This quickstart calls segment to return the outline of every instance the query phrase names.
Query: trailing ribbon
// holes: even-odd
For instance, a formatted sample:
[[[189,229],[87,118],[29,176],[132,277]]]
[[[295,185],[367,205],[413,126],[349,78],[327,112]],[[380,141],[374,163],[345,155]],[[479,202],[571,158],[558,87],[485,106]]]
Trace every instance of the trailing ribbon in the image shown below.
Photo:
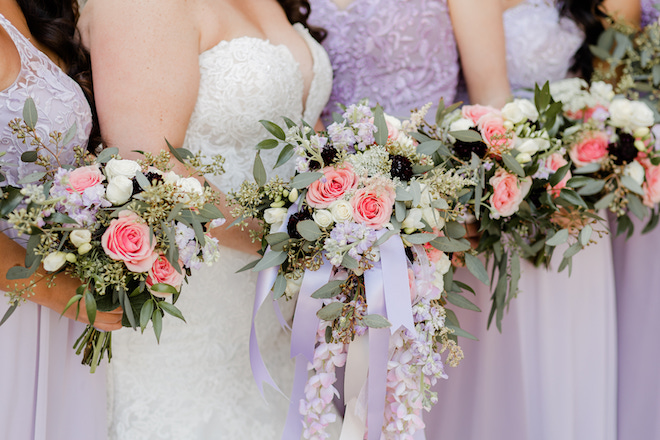
[[[346,406],[340,439],[338,440],[363,440],[366,426],[366,421],[362,413],[363,411],[358,412],[358,406],[361,392],[367,380],[369,347],[368,342],[368,336],[364,335],[355,338],[349,346],[346,363],[344,389],[344,399]]]
[[[399,235],[393,235],[384,243],[380,245],[381,260],[384,285],[384,290],[387,314],[387,318],[391,324],[390,330],[393,335],[402,325],[414,334],[416,334],[416,332],[413,320],[412,309],[408,272],[407,259],[403,243]]]

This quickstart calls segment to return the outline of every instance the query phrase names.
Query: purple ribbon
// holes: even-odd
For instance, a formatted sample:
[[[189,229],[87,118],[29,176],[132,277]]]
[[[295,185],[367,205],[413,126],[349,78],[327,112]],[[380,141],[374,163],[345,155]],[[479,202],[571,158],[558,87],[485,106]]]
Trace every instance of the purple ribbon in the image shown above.
[[[286,423],[282,436],[282,440],[300,439],[303,427],[302,421],[302,417],[299,410],[300,401],[304,393],[304,388],[308,378],[307,361],[304,356],[300,355],[296,357],[295,373],[291,399],[290,399]]]
[[[367,425],[368,429],[368,440],[380,440],[384,418],[384,412],[386,393],[386,385],[387,367],[389,352],[389,341],[390,333],[387,328],[369,328],[369,370],[367,383],[368,391]],[[386,309],[383,270],[375,266],[364,273],[368,314],[386,315]]]
[[[387,314],[387,318],[392,325],[390,328],[392,334],[403,326],[414,334],[416,334],[416,332],[413,320],[410,288],[408,279],[407,260],[403,243],[399,235],[394,234],[385,242],[380,245],[381,260],[384,285],[384,290]]]

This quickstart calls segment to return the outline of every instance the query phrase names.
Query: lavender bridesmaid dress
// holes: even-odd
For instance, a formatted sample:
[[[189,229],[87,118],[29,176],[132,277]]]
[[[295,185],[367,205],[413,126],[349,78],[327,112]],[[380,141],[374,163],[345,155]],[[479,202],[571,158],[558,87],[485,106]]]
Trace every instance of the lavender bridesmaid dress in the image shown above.
[[[425,419],[427,426],[427,438],[447,440],[553,440],[616,439],[616,345],[612,254],[609,239],[605,237],[599,243],[590,246],[574,257],[572,275],[555,272],[564,249],[559,249],[548,272],[523,262],[519,296],[513,300],[504,319],[502,335],[494,328],[486,331],[486,316],[462,311],[458,312],[462,327],[479,338],[479,342],[462,340],[465,358],[447,381],[440,382],[437,389],[440,402]],[[582,43],[583,34],[573,21],[560,17],[553,2],[545,0],[526,0],[504,12],[503,16],[507,51],[507,66],[511,87],[516,95],[528,95],[535,82],[558,80],[567,76],[574,54]],[[481,285],[477,292],[477,304],[486,312],[490,309],[489,291]]]
[[[81,365],[72,348],[74,342],[84,328],[83,324],[64,318],[50,309],[28,302],[20,306],[0,330],[0,439],[13,440],[101,440],[106,438],[105,368],[101,367],[92,376],[87,367]],[[0,150],[7,153],[1,160],[18,165],[5,168],[9,184],[15,185],[18,180],[36,170],[34,166],[20,162],[21,153],[29,148],[16,139],[7,125],[10,120],[21,117],[24,103],[28,97],[34,98],[38,111],[39,121],[36,127],[42,138],[47,139],[48,133],[54,130],[65,132],[75,123],[79,129],[61,157],[65,163],[73,163],[72,148],[77,145],[85,147],[92,122],[90,108],[79,86],[14,28],[10,22],[0,15],[0,24],[13,40],[21,59],[21,70],[18,77],[10,87],[0,92]],[[0,313],[4,313],[5,307],[1,307]]]
[[[612,237],[616,289],[619,348],[618,365],[618,433],[620,440],[652,439],[660,439],[660,377],[658,373],[658,365],[660,361],[660,345],[657,340],[660,330],[660,274],[657,256],[660,242],[660,227],[647,234],[640,235],[645,224],[633,218],[635,225],[635,234],[627,241],[624,236]],[[658,0],[642,0],[642,25],[647,25],[658,19],[659,11],[652,6],[660,3]]]
[[[325,123],[331,119],[331,113],[339,110],[338,104],[350,104],[367,97],[372,105],[379,103],[388,114],[406,118],[414,107],[420,107],[429,102],[437,104],[442,96],[446,102],[452,102],[455,95],[459,69],[456,46],[446,0],[354,0],[343,10],[332,0],[310,0],[311,10],[310,23],[325,28],[329,34],[323,43],[332,63],[334,78],[332,94],[323,115]]]

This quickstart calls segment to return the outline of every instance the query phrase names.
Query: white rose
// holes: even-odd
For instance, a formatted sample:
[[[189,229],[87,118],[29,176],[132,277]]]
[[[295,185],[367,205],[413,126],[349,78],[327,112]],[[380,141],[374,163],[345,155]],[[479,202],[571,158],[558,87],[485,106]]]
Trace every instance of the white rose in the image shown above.
[[[204,192],[203,186],[196,178],[192,177],[182,178],[176,183],[183,192],[188,194],[195,193],[201,196]]]
[[[74,246],[78,248],[82,245],[91,242],[91,231],[84,229],[78,229],[70,232],[69,239]]]
[[[330,204],[329,208],[332,215],[333,219],[336,223],[341,223],[353,220],[353,209],[349,201],[342,200],[338,200]]]
[[[634,131],[640,128],[646,128],[651,127],[654,123],[654,116],[653,112],[646,103],[638,101],[633,101],[631,104],[632,113],[630,117],[631,126],[630,129]]]
[[[628,164],[624,169],[623,174],[630,177],[637,182],[640,186],[643,184],[645,177],[645,171],[643,167],[640,163],[634,160]]]
[[[468,119],[462,118],[459,119],[451,123],[450,127],[450,131],[460,131],[467,130],[473,127],[474,127],[474,125],[472,121]]]
[[[331,212],[325,209],[320,209],[313,212],[312,216],[316,224],[322,228],[326,228],[330,226],[333,222],[333,217]]]
[[[281,225],[283,222],[287,214],[287,209],[282,207],[280,208],[269,208],[264,211],[264,220],[268,223],[272,225],[271,230],[279,229],[279,227],[276,228],[275,225]]]
[[[515,149],[521,153],[525,153],[529,155],[532,155],[540,151],[546,150],[550,147],[550,143],[548,140],[540,138],[527,138],[525,139],[519,139],[519,145],[516,145]]]
[[[449,270],[451,266],[451,261],[447,254],[443,252],[442,255],[439,260],[435,263],[436,267],[436,272],[442,274],[442,275],[446,274]]]
[[[111,179],[106,189],[106,198],[114,205],[120,205],[126,203],[130,198],[133,192],[133,181],[129,178],[123,175],[119,175]]]
[[[67,255],[65,252],[58,251],[51,253],[44,258],[43,262],[43,266],[46,271],[50,272],[54,272],[60,269],[67,261]]]
[[[303,275],[300,273],[288,273],[285,275],[286,283],[285,294],[291,297],[298,293],[300,290],[303,279]]]
[[[510,121],[515,124],[528,120],[534,122],[538,119],[539,115],[534,105],[529,100],[521,99],[515,99],[514,101],[505,105],[502,109],[502,115],[504,119]]]
[[[615,127],[622,128],[629,128],[631,124],[632,108],[631,101],[623,98],[619,98],[612,101],[609,108],[610,116],[610,124]]]
[[[550,92],[552,97],[557,101],[561,101],[566,104],[572,98],[584,89],[588,87],[588,83],[584,80],[580,78],[574,77],[555,82],[550,84]]]
[[[141,169],[140,165],[136,162],[131,160],[126,160],[112,159],[105,165],[105,171],[106,177],[110,180],[118,176],[123,176],[132,179]]]
[[[601,104],[606,104],[610,102],[614,99],[615,95],[612,85],[601,81],[596,81],[591,84],[590,89],[591,95]]]

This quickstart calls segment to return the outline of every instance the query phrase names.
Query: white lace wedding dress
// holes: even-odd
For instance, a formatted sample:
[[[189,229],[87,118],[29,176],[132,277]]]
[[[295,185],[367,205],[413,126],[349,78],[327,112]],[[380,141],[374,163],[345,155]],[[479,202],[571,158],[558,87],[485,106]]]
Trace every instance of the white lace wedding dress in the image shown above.
[[[110,438],[123,440],[278,439],[285,423],[288,400],[266,385],[266,400],[260,395],[251,373],[248,351],[250,321],[255,289],[256,275],[252,272],[234,272],[252,260],[254,256],[223,248],[221,260],[213,266],[193,273],[190,284],[184,286],[178,305],[186,317],[187,323],[167,318],[159,346],[149,328],[143,336],[126,328],[113,337],[113,357],[110,370]],[[258,121],[264,119],[282,123],[282,116],[315,124],[331,91],[332,73],[326,53],[300,24],[294,26],[307,43],[314,60],[314,79],[303,107],[303,76],[296,61],[287,47],[274,45],[265,40],[247,37],[222,42],[199,56],[201,78],[198,99],[186,133],[185,147],[208,155],[221,154],[226,158],[226,174],[211,180],[223,193],[238,187],[245,180],[251,180],[256,144],[269,135]],[[257,330],[264,359],[276,381],[287,396],[291,388],[294,365],[289,358],[289,334],[282,330],[270,307],[264,307],[258,319]],[[266,169],[271,171],[279,150],[262,151]],[[283,170],[279,168],[278,175],[289,174],[293,169]]]

